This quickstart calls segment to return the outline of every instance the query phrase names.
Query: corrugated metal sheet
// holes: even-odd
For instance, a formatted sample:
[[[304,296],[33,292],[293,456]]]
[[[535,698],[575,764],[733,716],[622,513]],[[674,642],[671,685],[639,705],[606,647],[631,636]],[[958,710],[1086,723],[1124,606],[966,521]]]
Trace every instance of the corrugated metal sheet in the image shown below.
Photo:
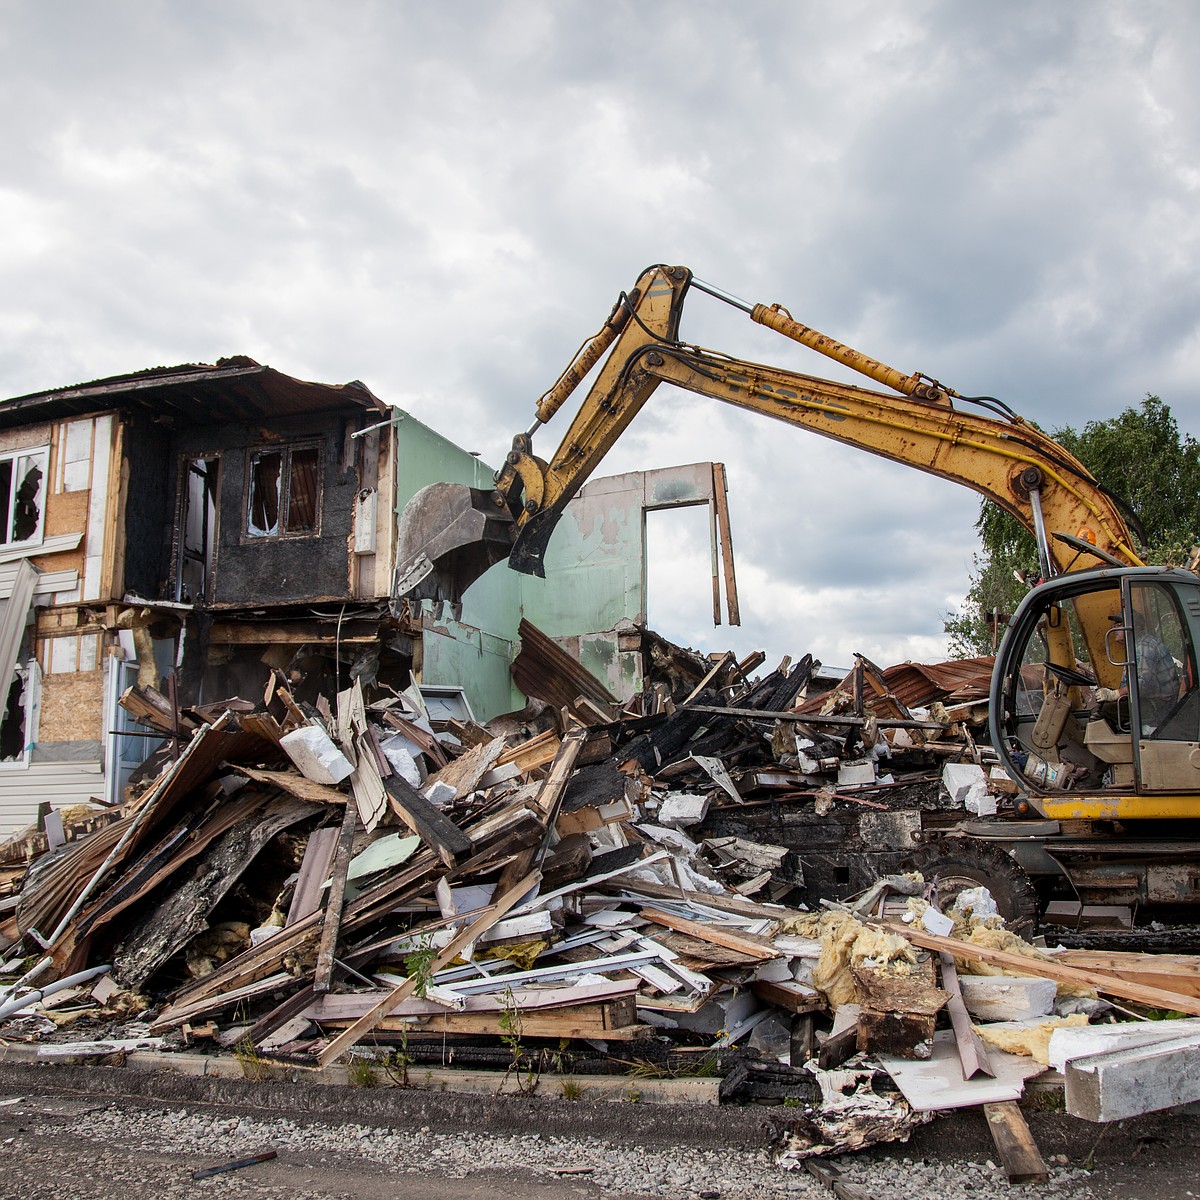
[[[104,779],[99,762],[38,762],[26,766],[0,767],[0,837],[7,837],[19,832],[36,822],[39,804],[48,800],[56,810],[87,802],[104,795]]]
[[[615,698],[600,681],[529,621],[522,619],[518,632],[522,647],[512,667],[513,677],[519,688],[528,696],[536,697],[558,708],[573,706],[578,697],[583,696],[594,703],[602,705],[615,703]]]
[[[986,656],[960,660],[955,660],[934,664],[923,664],[907,662],[886,668],[882,673],[888,687],[906,707],[922,707],[936,701],[957,703],[986,698],[988,694],[994,657]]]

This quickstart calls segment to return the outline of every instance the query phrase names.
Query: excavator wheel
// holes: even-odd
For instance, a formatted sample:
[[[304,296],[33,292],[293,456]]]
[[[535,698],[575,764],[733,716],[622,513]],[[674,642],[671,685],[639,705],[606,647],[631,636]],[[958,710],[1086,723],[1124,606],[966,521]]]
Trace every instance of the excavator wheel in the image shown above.
[[[902,864],[902,869],[919,871],[927,881],[935,882],[938,907],[945,912],[960,892],[980,886],[987,888],[1010,931],[1025,939],[1030,938],[1037,930],[1038,896],[1031,879],[1013,857],[994,843],[980,839],[958,836],[943,838],[922,846]]]

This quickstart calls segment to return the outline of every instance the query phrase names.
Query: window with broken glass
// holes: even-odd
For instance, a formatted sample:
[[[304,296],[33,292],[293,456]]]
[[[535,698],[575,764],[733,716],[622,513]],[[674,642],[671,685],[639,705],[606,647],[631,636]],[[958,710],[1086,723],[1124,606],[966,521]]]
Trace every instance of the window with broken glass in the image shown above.
[[[39,544],[43,537],[48,447],[36,448],[0,454],[0,545]]]
[[[39,672],[36,663],[30,661],[17,664],[3,707],[0,711],[0,764],[23,765],[28,763],[32,739],[33,710],[38,692]]]
[[[260,449],[252,452],[249,460],[247,488],[247,535],[257,538],[272,538],[319,534],[321,486],[321,447],[318,442]]]

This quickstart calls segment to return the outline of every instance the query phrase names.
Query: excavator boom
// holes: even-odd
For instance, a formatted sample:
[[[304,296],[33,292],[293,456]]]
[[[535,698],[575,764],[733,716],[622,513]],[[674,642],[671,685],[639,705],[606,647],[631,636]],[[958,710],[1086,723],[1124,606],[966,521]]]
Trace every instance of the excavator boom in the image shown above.
[[[733,404],[970,487],[1012,513],[1038,539],[1045,575],[1107,564],[1141,565],[1124,513],[1080,462],[1037,428],[993,400],[986,402],[995,415],[967,413],[953,405],[962,396],[919,374],[906,375],[796,321],[781,306],[740,305],[754,321],[851,368],[899,394],[883,393],[733,358],[679,341],[680,314],[693,277],[685,267],[658,265],[643,272],[632,291],[622,294],[601,329],[584,344],[554,385],[538,400],[533,428],[516,436],[491,493],[441,483],[416,495],[401,518],[398,596],[458,601],[473,580],[506,555],[513,570],[542,576],[548,542],[565,508],[662,382]],[[551,459],[533,453],[533,433],[552,418],[595,367],[597,374]]]

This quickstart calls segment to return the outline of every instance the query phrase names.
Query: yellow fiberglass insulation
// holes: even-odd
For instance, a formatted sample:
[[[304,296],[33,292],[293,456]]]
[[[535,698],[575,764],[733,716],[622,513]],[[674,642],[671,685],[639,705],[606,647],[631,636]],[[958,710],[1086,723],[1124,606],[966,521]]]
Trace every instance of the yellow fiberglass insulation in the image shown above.
[[[986,1043],[1006,1052],[1033,1057],[1040,1064],[1049,1065],[1048,1047],[1051,1036],[1055,1029],[1087,1025],[1089,1021],[1085,1014],[1075,1013],[1065,1017],[1049,1016],[1035,1022],[978,1024],[973,1027]]]
[[[824,994],[832,1007],[859,1002],[859,992],[851,972],[851,964],[869,958],[901,973],[916,960],[916,953],[911,945],[899,936],[864,926],[848,912],[830,911],[821,916],[818,928],[821,945],[821,952],[813,976],[813,985]]]
[[[1053,958],[1007,930],[977,924],[963,940],[986,949],[996,949],[1018,954],[1033,961],[1054,962]],[[1019,976],[1022,972],[1012,969],[1004,968],[978,960],[955,957],[957,970],[962,974]],[[1095,998],[1095,990],[1082,985],[1057,980],[1057,996]],[[1034,969],[1029,974],[1038,974]]]

